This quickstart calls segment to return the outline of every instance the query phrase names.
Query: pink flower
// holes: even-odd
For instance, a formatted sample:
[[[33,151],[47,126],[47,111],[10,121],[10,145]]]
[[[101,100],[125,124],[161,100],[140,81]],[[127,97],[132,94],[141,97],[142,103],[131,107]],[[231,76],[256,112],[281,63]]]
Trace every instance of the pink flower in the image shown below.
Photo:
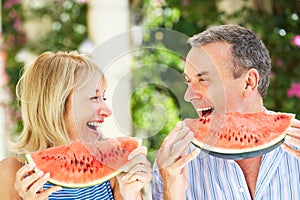
[[[299,47],[300,47],[300,35],[296,35],[296,37],[295,35],[291,42],[293,44]]]
[[[300,83],[292,83],[291,86],[287,91],[287,96],[290,98],[294,96],[295,96],[300,99]]]
[[[188,6],[190,3],[190,1],[188,0],[183,0],[183,4],[184,6]]]
[[[88,0],[77,0],[77,3],[82,4],[86,4]]]
[[[278,67],[282,67],[283,65],[283,60],[281,59],[277,59],[276,62],[276,66]]]

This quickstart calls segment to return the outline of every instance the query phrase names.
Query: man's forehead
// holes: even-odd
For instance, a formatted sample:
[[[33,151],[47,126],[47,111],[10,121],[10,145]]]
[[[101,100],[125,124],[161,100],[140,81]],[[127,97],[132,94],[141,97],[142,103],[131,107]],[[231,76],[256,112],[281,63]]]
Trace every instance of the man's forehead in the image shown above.
[[[219,71],[223,71],[224,70],[220,68],[227,66],[230,59],[230,54],[228,53],[229,49],[229,48],[228,44],[224,43],[213,43],[198,47],[192,47],[187,56],[185,67],[185,71],[191,71],[195,72],[196,71],[201,74],[205,73],[214,74]]]

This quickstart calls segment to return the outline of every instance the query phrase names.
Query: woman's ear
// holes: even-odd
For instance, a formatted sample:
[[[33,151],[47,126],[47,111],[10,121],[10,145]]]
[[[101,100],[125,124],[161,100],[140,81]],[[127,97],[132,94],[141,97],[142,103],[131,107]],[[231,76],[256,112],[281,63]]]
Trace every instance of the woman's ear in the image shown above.
[[[245,76],[245,85],[243,93],[243,96],[246,98],[250,97],[253,93],[253,92],[257,91],[259,79],[259,74],[257,70],[253,68],[252,68],[248,70]]]

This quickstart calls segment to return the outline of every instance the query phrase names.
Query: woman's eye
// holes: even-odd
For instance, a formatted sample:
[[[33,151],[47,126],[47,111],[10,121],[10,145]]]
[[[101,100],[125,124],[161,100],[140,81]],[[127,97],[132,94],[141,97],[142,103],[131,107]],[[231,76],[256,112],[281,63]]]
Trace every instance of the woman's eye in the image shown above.
[[[104,102],[105,101],[108,99],[105,97],[102,98]]]
[[[101,97],[97,96],[94,96],[89,99],[93,101],[96,102],[100,101]],[[102,99],[103,101],[107,100],[107,98],[103,97]]]
[[[89,99],[93,101],[98,101],[99,99],[99,97],[98,96],[94,96]]]

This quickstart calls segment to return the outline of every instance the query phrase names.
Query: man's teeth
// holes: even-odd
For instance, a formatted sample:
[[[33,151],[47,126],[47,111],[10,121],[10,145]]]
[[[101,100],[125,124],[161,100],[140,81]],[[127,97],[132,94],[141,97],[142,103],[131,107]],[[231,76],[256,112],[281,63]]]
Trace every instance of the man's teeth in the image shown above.
[[[203,107],[205,108],[200,108],[196,110],[199,112],[210,110],[213,108],[211,107]]]
[[[98,122],[88,122],[88,126],[89,125],[97,127],[102,126],[102,123]]]

